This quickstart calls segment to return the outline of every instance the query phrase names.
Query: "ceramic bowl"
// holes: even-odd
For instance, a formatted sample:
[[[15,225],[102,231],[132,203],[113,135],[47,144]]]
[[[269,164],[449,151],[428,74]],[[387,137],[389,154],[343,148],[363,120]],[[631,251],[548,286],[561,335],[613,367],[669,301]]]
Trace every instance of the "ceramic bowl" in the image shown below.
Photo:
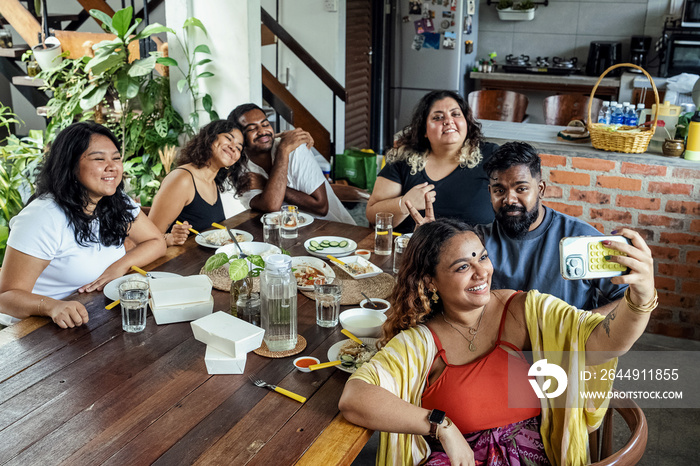
[[[355,255],[362,257],[367,260],[369,260],[371,256],[371,251],[366,249],[359,249],[355,251]]]
[[[346,329],[358,337],[379,337],[381,334],[381,328],[387,318],[385,314],[380,312],[368,310],[361,308],[354,308],[342,312],[339,317],[342,328]]]
[[[293,362],[294,367],[302,372],[310,372],[309,365],[320,364],[320,360],[317,358],[309,356],[304,356],[296,358]],[[308,362],[303,360],[315,361],[308,364],[299,365],[300,361]]]
[[[383,299],[377,298],[371,298],[371,300],[377,304],[381,309],[374,309],[371,305],[366,298],[360,302],[360,307],[364,309],[370,310],[376,312],[380,312],[384,313],[388,311],[391,306],[389,301]]]

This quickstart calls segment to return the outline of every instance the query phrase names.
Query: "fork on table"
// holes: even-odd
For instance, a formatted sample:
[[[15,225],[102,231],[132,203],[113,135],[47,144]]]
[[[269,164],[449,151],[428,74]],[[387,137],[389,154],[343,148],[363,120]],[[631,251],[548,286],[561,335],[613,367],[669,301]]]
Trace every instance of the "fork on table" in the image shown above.
[[[259,387],[267,388],[268,389],[277,392],[295,400],[301,403],[305,403],[306,399],[305,397],[301,396],[282,388],[272,384],[269,384],[251,374],[248,377],[253,384]]]

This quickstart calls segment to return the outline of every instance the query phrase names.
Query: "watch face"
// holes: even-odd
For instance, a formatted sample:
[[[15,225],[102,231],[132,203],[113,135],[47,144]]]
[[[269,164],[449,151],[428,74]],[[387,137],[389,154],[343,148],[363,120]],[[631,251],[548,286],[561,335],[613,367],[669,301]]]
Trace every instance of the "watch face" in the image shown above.
[[[433,409],[430,414],[428,419],[430,423],[437,424],[441,424],[443,421],[445,417],[445,412],[440,410],[434,409]]]

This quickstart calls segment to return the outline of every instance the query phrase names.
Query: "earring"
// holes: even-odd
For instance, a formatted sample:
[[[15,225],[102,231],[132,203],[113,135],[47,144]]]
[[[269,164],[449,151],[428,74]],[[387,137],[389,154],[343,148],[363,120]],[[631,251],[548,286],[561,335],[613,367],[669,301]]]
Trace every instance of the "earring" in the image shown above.
[[[432,295],[430,299],[434,302],[432,303],[437,303],[439,300],[439,296],[436,289],[433,289],[432,291]]]

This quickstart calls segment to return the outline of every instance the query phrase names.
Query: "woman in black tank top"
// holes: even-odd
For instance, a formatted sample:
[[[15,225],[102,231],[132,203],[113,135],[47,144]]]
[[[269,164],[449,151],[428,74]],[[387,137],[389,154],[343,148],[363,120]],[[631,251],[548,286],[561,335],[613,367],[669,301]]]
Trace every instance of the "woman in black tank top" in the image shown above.
[[[163,232],[168,246],[183,244],[189,234],[189,227],[199,231],[209,228],[213,222],[222,222],[225,217],[220,193],[232,188],[239,194],[247,189],[246,160],[243,151],[244,138],[240,129],[234,121],[218,120],[208,124],[183,148],[178,159],[178,167],[167,175],[154,199],[148,218]],[[183,225],[174,224],[178,219]]]

